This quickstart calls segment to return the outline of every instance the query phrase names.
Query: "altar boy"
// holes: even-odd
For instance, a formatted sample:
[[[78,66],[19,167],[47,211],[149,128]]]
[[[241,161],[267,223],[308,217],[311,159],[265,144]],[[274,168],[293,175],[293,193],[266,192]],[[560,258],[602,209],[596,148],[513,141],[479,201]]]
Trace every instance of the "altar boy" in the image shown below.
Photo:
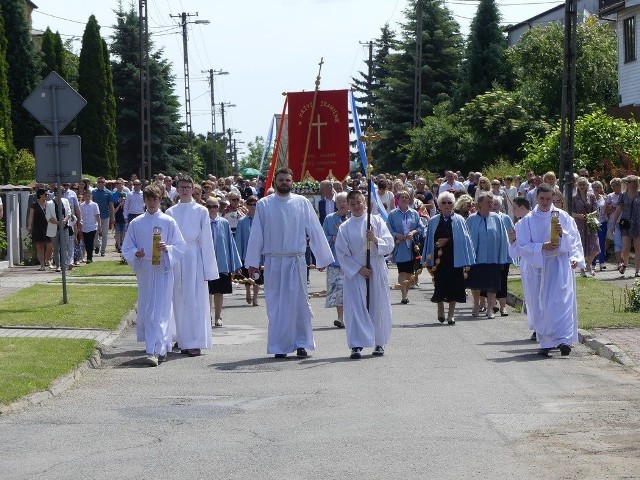
[[[388,275],[385,259],[394,249],[394,240],[384,221],[377,215],[371,215],[371,228],[367,232],[366,198],[357,190],[352,190],[346,197],[352,216],[340,225],[335,246],[337,259],[345,275],[345,280],[343,289],[344,321],[348,345],[351,349],[350,359],[360,359],[363,347],[374,347],[373,355],[380,356],[384,354],[384,348],[390,338],[392,325]],[[370,269],[366,265],[366,252],[367,238],[370,242]],[[367,278],[369,282],[369,309],[366,302]]]
[[[122,255],[134,271],[138,281],[137,341],[145,342],[146,362],[149,366],[157,366],[166,359],[166,354],[171,348],[171,338],[170,323],[172,308],[173,282],[173,268],[184,251],[185,243],[174,219],[159,210],[162,195],[161,187],[153,184],[144,188],[143,195],[146,212],[131,221],[122,246]],[[152,265],[153,241],[154,230],[157,226],[160,230],[161,240],[158,246],[160,253],[160,265]]]

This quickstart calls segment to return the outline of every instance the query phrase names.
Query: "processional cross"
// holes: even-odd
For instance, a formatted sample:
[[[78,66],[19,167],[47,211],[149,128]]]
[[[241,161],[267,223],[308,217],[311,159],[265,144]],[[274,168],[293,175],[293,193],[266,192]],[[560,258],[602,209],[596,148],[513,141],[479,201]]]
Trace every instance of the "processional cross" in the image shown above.
[[[361,142],[366,143],[367,171],[367,233],[371,228],[371,203],[372,187],[371,176],[373,169],[373,156],[372,152],[373,148],[373,142],[379,141],[383,138],[376,132],[370,124],[367,129],[365,134],[360,136],[359,139]],[[370,245],[370,241],[367,237],[366,264],[366,268],[370,269],[371,266],[370,255],[371,250]],[[370,285],[369,278],[366,278],[366,285],[367,289],[366,294],[366,300],[367,310],[369,310],[369,297]]]

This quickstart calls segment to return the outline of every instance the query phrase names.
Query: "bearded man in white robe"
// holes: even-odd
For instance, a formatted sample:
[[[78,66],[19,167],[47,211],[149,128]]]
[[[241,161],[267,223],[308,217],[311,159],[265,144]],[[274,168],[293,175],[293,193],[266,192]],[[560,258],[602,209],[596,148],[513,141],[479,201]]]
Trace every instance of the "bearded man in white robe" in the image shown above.
[[[185,241],[185,251],[180,261],[175,268],[175,275],[173,299],[173,308],[176,332],[176,340],[183,354],[194,356],[200,355],[202,349],[210,349],[212,343],[210,306],[207,280],[214,280],[219,278],[215,252],[211,233],[209,215],[207,209],[192,198],[193,180],[187,176],[182,176],[177,181],[178,194],[180,198],[179,203],[168,209],[166,213],[175,219]]]
[[[394,239],[385,222],[377,215],[371,215],[371,229],[367,232],[366,198],[359,191],[351,191],[347,197],[352,216],[340,226],[336,241],[336,253],[341,267],[345,273],[344,291],[344,320],[348,345],[351,349],[351,359],[360,359],[362,347],[375,347],[373,355],[380,356],[384,354],[384,347],[389,341],[392,328],[392,318],[389,293],[388,269],[384,257],[390,254],[395,246]],[[370,267],[366,266],[367,237],[370,241]],[[369,285],[369,307],[366,300],[367,290],[366,283],[368,279]]]
[[[578,322],[575,277],[572,269],[584,267],[585,262],[579,234],[574,220],[569,214],[553,206],[553,188],[545,184],[541,184],[536,191],[537,206],[515,225],[517,249],[527,268],[522,272],[524,292],[530,324],[534,327],[540,347],[539,354],[543,356],[549,356],[550,350],[558,348],[563,356],[570,355],[571,345],[578,340]],[[556,228],[560,238],[557,244],[551,242],[551,219],[553,214],[558,215],[559,222]]]
[[[313,314],[308,300],[307,283],[307,266],[305,261],[306,237],[310,239],[310,247],[316,258],[316,266],[320,272],[334,261],[332,253],[321,225],[311,204],[305,197],[291,193],[293,179],[291,170],[286,167],[276,170],[274,178],[276,192],[262,199],[258,203],[248,242],[245,263],[252,278],[258,271],[260,263],[260,256],[264,254],[264,290],[268,320],[268,333],[267,354],[274,354],[276,358],[285,358],[287,354],[296,351],[297,357],[306,357],[309,350],[315,349],[312,327]]]

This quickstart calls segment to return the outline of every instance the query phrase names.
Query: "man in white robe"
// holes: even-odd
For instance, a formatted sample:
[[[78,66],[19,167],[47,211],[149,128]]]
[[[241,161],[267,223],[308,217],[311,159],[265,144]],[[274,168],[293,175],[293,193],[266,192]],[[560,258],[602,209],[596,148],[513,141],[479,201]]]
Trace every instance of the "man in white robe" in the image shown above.
[[[175,276],[173,302],[176,333],[176,340],[183,354],[194,356],[200,355],[202,349],[210,349],[212,343],[210,306],[207,280],[216,280],[219,276],[207,208],[195,202],[192,196],[193,182],[189,176],[178,178],[177,185],[180,202],[165,212],[176,220],[186,244],[185,252],[175,269]]]
[[[362,347],[375,347],[373,355],[383,355],[385,346],[390,338],[392,326],[392,318],[389,293],[388,271],[385,259],[394,249],[394,239],[383,220],[377,215],[371,215],[371,230],[367,232],[366,198],[359,191],[352,191],[347,196],[352,216],[340,226],[336,241],[336,252],[338,261],[345,274],[344,290],[344,320],[348,345],[351,350],[351,359],[361,358]],[[370,240],[370,268],[366,268],[366,258],[367,236]],[[366,303],[366,278],[369,278],[369,310]]]
[[[321,271],[334,261],[332,253],[316,214],[311,204],[305,197],[291,193],[293,180],[291,169],[283,168],[276,171],[274,178],[277,192],[259,200],[250,234],[245,259],[251,278],[257,272],[260,264],[260,256],[264,254],[264,289],[267,313],[269,319],[267,353],[282,359],[295,350],[298,357],[308,356],[307,350],[315,350],[312,327],[313,314],[308,300],[307,283],[307,266],[305,261],[306,237],[310,238],[310,246],[316,258],[316,266]]]
[[[576,267],[584,268],[584,257],[579,234],[574,220],[569,214],[553,207],[553,188],[541,183],[536,192],[537,207],[515,225],[517,249],[527,268],[523,271],[523,285],[530,324],[534,327],[540,347],[539,355],[548,356],[551,349],[559,348],[562,355],[569,355],[572,344],[578,340],[577,330],[578,326],[575,278],[573,271]],[[557,245],[550,242],[551,230],[551,218],[554,211],[559,215],[559,241]]]
[[[145,343],[147,362],[150,366],[155,366],[166,359],[166,353],[171,350],[171,334],[172,302],[174,278],[173,268],[179,260],[184,251],[185,244],[176,222],[159,210],[161,194],[160,188],[154,184],[145,188],[144,197],[147,211],[130,222],[122,247],[122,255],[135,272],[138,284],[137,327],[137,341]],[[152,265],[153,235],[155,226],[161,228],[160,265]]]

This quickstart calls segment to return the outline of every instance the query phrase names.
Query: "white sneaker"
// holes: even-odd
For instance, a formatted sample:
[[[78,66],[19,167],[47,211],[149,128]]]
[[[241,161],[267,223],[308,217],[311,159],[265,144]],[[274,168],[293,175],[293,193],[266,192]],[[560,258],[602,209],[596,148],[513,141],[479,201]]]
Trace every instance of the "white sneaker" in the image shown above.
[[[149,355],[147,356],[145,362],[146,360],[147,365],[154,367],[158,366],[159,363],[157,354],[156,356],[154,353],[153,355]]]

